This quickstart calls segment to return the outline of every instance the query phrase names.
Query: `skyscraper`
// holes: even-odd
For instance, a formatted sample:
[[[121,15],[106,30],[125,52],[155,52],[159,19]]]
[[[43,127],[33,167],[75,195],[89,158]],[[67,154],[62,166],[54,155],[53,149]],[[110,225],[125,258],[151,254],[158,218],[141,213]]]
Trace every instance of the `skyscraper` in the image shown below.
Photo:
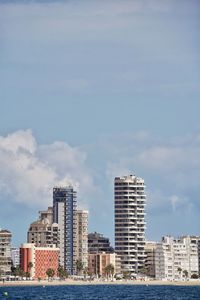
[[[77,250],[76,259],[81,261],[83,264],[83,268],[87,268],[88,264],[88,211],[86,210],[77,210]]]
[[[77,239],[76,234],[77,236],[76,222],[77,224],[76,217],[77,204],[76,197],[76,193],[71,185],[67,187],[53,187],[53,222],[58,224],[60,232],[60,241],[59,245],[60,251],[60,265],[63,266],[66,271],[70,274],[74,274],[76,267],[75,262],[76,264],[76,247]]]
[[[144,220],[145,212],[144,212],[146,201],[146,196],[144,191],[145,187],[143,179],[135,176],[136,175],[128,175],[130,176],[116,177],[114,183],[115,213],[115,249],[116,253],[120,256],[121,260],[122,267],[122,271],[129,271],[133,275],[138,273],[140,269],[144,266],[145,256],[144,246],[145,244],[145,218]]]

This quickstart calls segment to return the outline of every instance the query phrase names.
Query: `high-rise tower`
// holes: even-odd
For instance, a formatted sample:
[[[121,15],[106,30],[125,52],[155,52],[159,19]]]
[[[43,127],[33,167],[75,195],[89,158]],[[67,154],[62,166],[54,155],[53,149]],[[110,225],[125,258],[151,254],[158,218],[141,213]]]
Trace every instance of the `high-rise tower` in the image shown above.
[[[130,174],[129,176],[117,177],[116,176],[114,184],[115,200],[115,249],[116,253],[120,256],[121,260],[122,267],[122,271],[128,271],[133,274],[137,274],[140,269],[144,266],[145,256],[144,246],[145,244],[145,218],[144,220],[145,212],[144,212],[146,201],[146,196],[144,191],[145,187],[143,179]]]
[[[76,221],[76,212],[77,208],[76,193],[71,185],[67,187],[53,187],[53,222],[58,223],[59,228],[60,232],[60,241],[59,245],[60,251],[60,265],[63,266],[66,271],[70,274],[74,274],[76,267],[76,245],[77,239],[76,234],[77,236]]]

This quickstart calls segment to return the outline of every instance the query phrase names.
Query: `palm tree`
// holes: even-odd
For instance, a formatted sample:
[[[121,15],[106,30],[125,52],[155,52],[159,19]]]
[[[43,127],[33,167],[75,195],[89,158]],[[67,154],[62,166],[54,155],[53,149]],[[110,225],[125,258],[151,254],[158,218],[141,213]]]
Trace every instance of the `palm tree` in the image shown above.
[[[88,274],[88,268],[86,266],[83,270],[84,278],[85,280]]]
[[[64,279],[68,277],[68,274],[67,273],[62,266],[59,265],[57,272],[60,279]]]
[[[188,277],[188,272],[189,271],[185,270],[183,272],[185,279],[189,278]]]
[[[181,277],[182,268],[180,267],[178,267],[177,270],[179,274],[180,279]]]
[[[29,278],[31,275],[31,269],[33,268],[33,264],[34,263],[30,262],[29,261],[28,266]]]
[[[48,281],[51,277],[52,279],[55,274],[55,272],[52,268],[48,268],[46,272],[47,277],[48,275]]]
[[[105,273],[107,277],[110,277],[111,276],[113,280],[114,270],[114,266],[111,264],[110,264],[106,266],[105,269]]]
[[[127,270],[128,271],[124,271],[123,274],[123,278],[127,280],[128,278],[129,280],[131,276],[131,272]]]
[[[81,260],[77,260],[76,263],[76,267],[77,275],[81,275],[80,274],[83,269],[83,264]]]

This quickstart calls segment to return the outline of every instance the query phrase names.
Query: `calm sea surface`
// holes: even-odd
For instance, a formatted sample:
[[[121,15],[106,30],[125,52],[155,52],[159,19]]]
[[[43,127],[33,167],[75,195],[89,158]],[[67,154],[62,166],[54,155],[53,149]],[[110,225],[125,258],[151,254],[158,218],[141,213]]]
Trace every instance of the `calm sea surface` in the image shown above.
[[[125,300],[133,299],[134,300],[144,300],[148,299],[155,300],[159,299],[166,300],[193,300],[197,299],[200,300],[200,286],[150,286],[124,285],[91,285],[75,286],[50,286],[44,287],[40,286],[28,287],[0,287],[0,299],[33,300],[79,300]]]

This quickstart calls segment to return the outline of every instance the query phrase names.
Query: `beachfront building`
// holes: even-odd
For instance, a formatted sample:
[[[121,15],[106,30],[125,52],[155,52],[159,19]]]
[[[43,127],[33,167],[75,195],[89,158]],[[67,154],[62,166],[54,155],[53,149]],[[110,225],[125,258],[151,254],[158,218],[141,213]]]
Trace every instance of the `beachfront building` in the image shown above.
[[[77,235],[76,233],[77,238],[76,253],[76,260],[77,260],[81,261],[83,265],[83,269],[87,268],[88,264],[88,211],[86,210],[77,210],[76,214],[77,222],[76,226],[77,230]]]
[[[157,243],[153,241],[146,241],[145,244],[145,257],[144,272],[146,275],[152,278],[155,278],[155,252]]]
[[[155,257],[155,271],[156,279],[163,280],[181,280],[189,278],[194,274],[198,274],[199,268],[198,263],[199,265],[198,258],[198,243],[197,239],[191,236],[183,236],[177,239],[170,236],[163,236],[161,243],[156,244]]]
[[[59,248],[59,228],[57,223],[53,223],[53,208],[51,207],[47,207],[49,208],[45,211],[40,211],[39,214],[39,219],[31,223],[27,234],[27,242],[30,243],[34,243],[36,246],[41,247],[50,247],[54,245]]]
[[[97,233],[98,232],[88,233],[88,251],[90,254],[101,253],[103,252],[108,253],[113,253],[114,251],[113,247],[111,247],[110,243],[109,238],[103,236],[103,234]]]
[[[0,275],[2,276],[11,274],[11,267],[12,263],[11,256],[11,241],[12,235],[10,231],[6,230],[1,230],[0,228]]]
[[[115,218],[115,252],[120,256],[121,260],[122,270],[123,272],[127,271],[134,275],[138,273],[144,266],[145,258],[145,252],[144,248],[145,244],[145,206],[146,202],[145,187],[144,180],[134,175],[127,175],[129,176],[117,177],[115,179],[114,186]]]
[[[116,269],[116,256],[118,256],[114,253],[97,253],[95,254],[88,254],[88,274],[93,275],[91,276],[101,277],[103,276],[104,278],[107,274],[106,272],[106,268],[108,265],[112,265],[114,267],[113,274],[118,273],[120,273],[121,269]],[[117,266],[119,268],[119,260]]]
[[[11,256],[13,268],[14,266],[15,268],[20,265],[20,252],[19,248],[13,247],[11,249]]]
[[[77,209],[76,192],[72,186],[65,187],[53,187],[53,222],[58,224],[59,229],[60,233],[59,245],[60,251],[60,265],[64,267],[65,271],[70,275],[75,274],[76,270],[77,240],[77,226],[76,228],[77,220]]]
[[[48,278],[47,273],[46,273],[48,269],[53,269],[56,277],[59,264],[59,249],[54,246],[50,247],[37,247],[32,243],[27,243],[22,245],[20,249],[20,267],[25,273],[29,273],[31,278],[38,279],[38,278],[42,279],[46,279]]]

